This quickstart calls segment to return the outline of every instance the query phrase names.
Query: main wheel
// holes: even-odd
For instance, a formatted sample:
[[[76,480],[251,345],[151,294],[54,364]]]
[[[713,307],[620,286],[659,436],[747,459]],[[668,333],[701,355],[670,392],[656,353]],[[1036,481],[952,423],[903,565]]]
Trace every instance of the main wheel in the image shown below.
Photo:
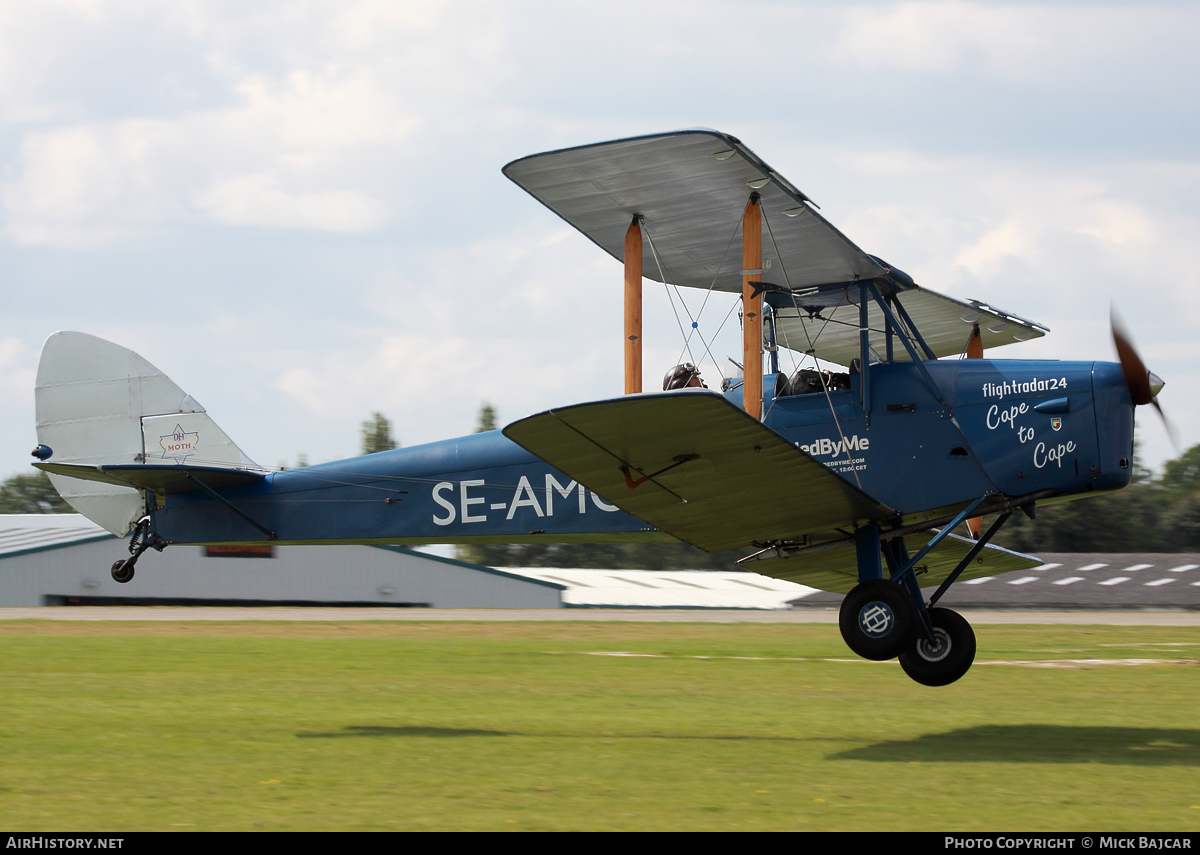
[[[907,647],[918,624],[917,610],[909,594],[896,583],[877,579],[859,583],[843,600],[839,617],[839,625],[843,638],[852,651],[866,659],[879,661],[894,658]]]
[[[968,621],[956,612],[943,608],[932,608],[927,613],[934,638],[932,642],[919,630],[907,649],[899,655],[899,662],[906,673],[916,682],[929,686],[943,686],[954,682],[963,676],[972,665],[976,651],[976,637]]]
[[[112,566],[111,571],[112,578],[119,583],[127,583],[133,579],[135,570],[133,562],[126,559],[116,561]]]

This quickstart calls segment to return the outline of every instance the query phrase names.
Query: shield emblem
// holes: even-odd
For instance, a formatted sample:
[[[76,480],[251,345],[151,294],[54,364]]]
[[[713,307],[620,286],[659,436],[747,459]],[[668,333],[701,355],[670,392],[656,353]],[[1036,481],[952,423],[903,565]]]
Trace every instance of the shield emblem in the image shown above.
[[[1062,419],[1059,417],[1051,417],[1051,426],[1053,430],[1058,431],[1062,426]]]

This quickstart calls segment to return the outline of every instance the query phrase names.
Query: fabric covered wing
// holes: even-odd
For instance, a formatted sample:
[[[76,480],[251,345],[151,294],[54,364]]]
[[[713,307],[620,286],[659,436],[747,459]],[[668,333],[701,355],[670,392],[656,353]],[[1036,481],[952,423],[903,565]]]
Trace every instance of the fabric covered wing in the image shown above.
[[[787,539],[895,514],[714,392],[682,390],[674,392],[633,396],[553,410],[513,423],[503,430],[507,437],[625,511],[686,542],[709,551],[740,547],[751,543]]]
[[[920,287],[913,287],[897,294],[895,298],[909,315],[936,357],[957,356],[964,352],[974,326],[978,324],[984,349],[1028,340],[1045,335],[1046,327],[975,301],[963,302]],[[776,333],[779,344],[798,352],[813,351],[820,358],[844,366],[860,355],[858,287],[808,294],[771,293],[767,299],[776,309]],[[882,361],[886,354],[885,320],[882,310],[872,301],[868,306],[871,348]],[[894,359],[907,362],[909,355],[897,339],[894,343]]]
[[[789,558],[755,562],[745,567],[759,574],[789,581],[830,592],[847,593],[858,584],[856,552],[852,542],[848,547],[800,554]],[[916,569],[917,582],[923,587],[933,587],[944,581],[973,546],[975,542],[955,535],[949,535],[924,557]],[[959,577],[960,581],[1037,567],[1043,563],[1040,559],[988,544]],[[911,552],[915,554],[937,533],[933,530],[905,538]]]
[[[763,230],[764,261],[772,264],[765,279],[783,284],[783,270],[792,288],[881,276],[883,268],[806,204],[806,196],[733,137],[710,130],[685,130],[554,151],[522,158],[505,166],[504,174],[620,261],[623,257],[625,235],[634,215],[643,216],[643,226],[662,266],[661,272],[647,241],[644,276],[672,284],[741,292],[741,219],[752,192],[758,192],[772,239]]]

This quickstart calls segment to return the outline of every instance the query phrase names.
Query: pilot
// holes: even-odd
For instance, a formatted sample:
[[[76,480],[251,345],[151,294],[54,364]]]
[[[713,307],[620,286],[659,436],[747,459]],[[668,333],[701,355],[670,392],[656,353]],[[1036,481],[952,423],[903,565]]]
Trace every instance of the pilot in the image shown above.
[[[702,379],[698,368],[689,362],[674,367],[664,376],[663,387],[664,391],[693,387],[698,388],[708,388]]]

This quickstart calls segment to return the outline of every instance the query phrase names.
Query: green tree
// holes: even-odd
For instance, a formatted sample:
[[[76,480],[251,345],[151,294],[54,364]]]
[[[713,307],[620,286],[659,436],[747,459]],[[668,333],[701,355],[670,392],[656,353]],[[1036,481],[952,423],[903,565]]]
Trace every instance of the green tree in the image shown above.
[[[497,418],[495,409],[491,404],[485,401],[480,408],[477,427],[474,433],[480,433],[497,429]]]
[[[392,438],[390,421],[380,412],[375,412],[369,420],[363,422],[361,426],[362,444],[361,454],[366,455],[397,448],[400,444]]]
[[[39,472],[33,474],[12,476],[0,484],[0,514],[41,514],[74,513],[73,509],[60,497],[45,473]]]
[[[1193,493],[1200,490],[1200,444],[1183,453],[1178,459],[1167,462],[1164,467],[1164,472],[1158,482],[1160,488],[1175,495]]]
[[[1200,445],[1166,463],[1162,475],[1155,479],[1140,463],[1135,449],[1131,485],[1119,491],[1060,502],[1043,502],[1038,505],[1036,522],[1017,512],[993,541],[998,545],[1024,552],[1185,552],[1200,550]]]

